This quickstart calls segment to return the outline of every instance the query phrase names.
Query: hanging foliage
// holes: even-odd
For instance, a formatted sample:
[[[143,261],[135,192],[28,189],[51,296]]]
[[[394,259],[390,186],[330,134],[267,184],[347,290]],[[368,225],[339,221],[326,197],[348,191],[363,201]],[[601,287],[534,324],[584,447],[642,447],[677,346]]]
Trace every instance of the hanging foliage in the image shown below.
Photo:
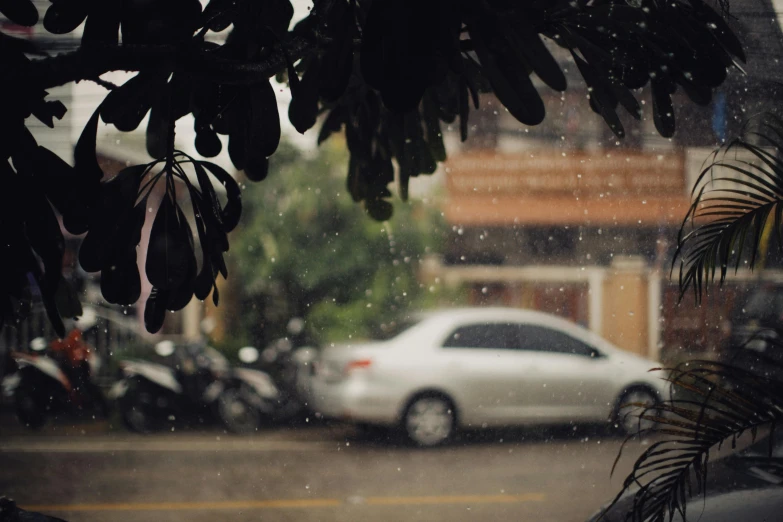
[[[83,25],[80,48],[52,57],[43,56],[31,43],[0,33],[0,101],[0,176],[7,201],[0,243],[14,267],[3,272],[0,284],[0,322],[10,324],[21,321],[29,304],[31,280],[39,287],[54,325],[61,331],[61,318],[79,314],[78,303],[61,278],[62,239],[54,210],[69,233],[87,234],[80,261],[86,270],[102,272],[104,296],[111,302],[129,303],[139,298],[139,274],[131,262],[145,218],[154,219],[145,271],[155,288],[147,304],[147,328],[159,330],[166,310],[179,309],[189,296],[218,298],[214,278],[227,273],[221,256],[229,249],[227,234],[237,223],[241,207],[239,190],[231,176],[214,164],[188,157],[173,148],[177,121],[188,113],[194,116],[196,151],[207,159],[221,153],[225,135],[231,162],[253,182],[265,179],[280,138],[280,117],[271,77],[287,80],[293,97],[287,117],[300,133],[320,124],[319,142],[342,130],[350,152],[347,179],[349,193],[376,220],[387,220],[393,213],[390,185],[397,180],[401,199],[407,199],[410,178],[434,172],[446,156],[441,126],[458,121],[462,139],[468,139],[470,112],[480,106],[482,94],[490,92],[523,124],[536,125],[546,118],[541,90],[565,91],[569,85],[553,50],[559,46],[571,55],[590,90],[589,104],[620,139],[625,133],[617,111],[621,108],[640,119],[637,89],[651,84],[653,119],[660,135],[670,137],[676,129],[671,95],[680,87],[694,103],[706,104],[735,61],[744,61],[743,49],[723,17],[701,0],[576,1],[568,0],[316,0],[310,14],[289,30],[294,12],[290,0],[183,0],[120,1],[56,0],[43,12],[43,27],[53,34],[66,34]],[[71,82],[98,79],[102,73],[117,70],[136,71],[135,76],[110,91],[84,129],[76,147],[73,168],[36,143],[24,126],[30,115],[50,126],[66,111],[61,102],[46,100],[46,89]],[[146,146],[155,163],[130,167],[106,181],[96,160],[96,135],[99,119],[123,132],[137,129],[147,115]],[[40,17],[31,0],[1,0],[0,12],[18,25],[32,26]],[[150,189],[160,182],[165,188],[163,202],[149,200]],[[222,207],[211,183],[222,183],[229,199]],[[210,38],[210,33],[226,31],[225,39]],[[142,211],[154,202],[155,214]]]

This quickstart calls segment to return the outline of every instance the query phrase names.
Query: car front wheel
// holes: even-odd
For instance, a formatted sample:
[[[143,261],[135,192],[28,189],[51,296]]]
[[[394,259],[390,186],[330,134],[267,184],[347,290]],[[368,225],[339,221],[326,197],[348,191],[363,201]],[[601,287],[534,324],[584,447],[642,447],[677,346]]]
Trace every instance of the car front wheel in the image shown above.
[[[403,419],[403,427],[408,439],[414,444],[421,447],[434,447],[445,443],[451,438],[455,430],[456,418],[453,406],[449,400],[441,396],[427,395],[415,398],[406,409]]]
[[[655,417],[658,412],[654,407],[658,404],[659,400],[655,393],[649,390],[642,388],[632,388],[624,393],[618,401],[614,417],[614,425],[624,433],[628,435],[644,433],[655,427],[655,422],[647,417]],[[639,418],[643,415],[646,418]]]

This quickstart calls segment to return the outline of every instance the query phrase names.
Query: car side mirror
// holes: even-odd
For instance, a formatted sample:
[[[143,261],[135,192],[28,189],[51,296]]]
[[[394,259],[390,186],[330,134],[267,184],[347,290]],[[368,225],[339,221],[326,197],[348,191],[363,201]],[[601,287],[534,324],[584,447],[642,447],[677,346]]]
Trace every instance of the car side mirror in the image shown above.
[[[31,350],[38,352],[43,351],[47,348],[47,344],[46,340],[42,337],[36,337],[30,342],[30,346]]]
[[[167,357],[173,354],[175,350],[175,346],[173,342],[169,340],[165,340],[159,342],[155,345],[154,350],[157,355],[161,357]]]
[[[246,364],[250,364],[257,361],[259,357],[259,351],[255,347],[251,346],[246,346],[239,349],[238,353],[238,357],[240,361]]]

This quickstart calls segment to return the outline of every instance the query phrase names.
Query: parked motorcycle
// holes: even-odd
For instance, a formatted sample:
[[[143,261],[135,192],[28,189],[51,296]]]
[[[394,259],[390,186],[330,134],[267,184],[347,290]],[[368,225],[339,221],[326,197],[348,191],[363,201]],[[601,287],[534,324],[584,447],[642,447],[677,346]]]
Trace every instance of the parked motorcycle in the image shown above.
[[[279,422],[287,422],[303,416],[307,410],[306,395],[302,393],[302,374],[309,371],[309,365],[315,358],[316,352],[314,348],[304,346],[295,348],[289,339],[281,338],[272,343],[259,353],[254,347],[243,347],[238,354],[241,362],[258,366],[271,375],[278,392],[273,410],[270,416],[272,421]]]
[[[86,360],[74,367],[66,358],[59,358],[51,351],[51,345],[43,337],[33,339],[30,345],[31,353],[11,352],[11,358],[15,366],[14,371],[5,376],[2,381],[2,393],[13,401],[17,417],[21,423],[32,429],[39,429],[52,417],[64,414],[79,416],[107,416],[108,409],[102,393],[89,377],[97,373],[101,364],[101,357],[93,350],[86,350]]]
[[[262,372],[245,369],[232,368],[221,354],[207,345],[176,345],[170,341],[162,341],[155,346],[155,353],[172,364],[167,365],[138,360],[127,360],[120,363],[122,378],[114,384],[109,393],[110,398],[117,400],[122,419],[127,428],[133,431],[145,433],[161,430],[168,422],[181,421],[202,424],[219,421],[231,432],[246,433],[257,430],[262,415],[268,415],[277,397],[277,390],[267,375]]]

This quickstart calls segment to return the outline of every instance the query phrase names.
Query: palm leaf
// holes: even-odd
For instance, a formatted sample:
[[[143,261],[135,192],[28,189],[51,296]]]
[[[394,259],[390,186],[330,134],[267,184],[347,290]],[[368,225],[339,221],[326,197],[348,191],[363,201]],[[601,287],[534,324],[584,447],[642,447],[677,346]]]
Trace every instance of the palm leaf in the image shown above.
[[[750,343],[763,344],[762,355],[755,350],[740,349],[729,363],[703,360],[690,361],[668,371],[672,394],[671,398],[641,413],[639,418],[656,422],[656,427],[648,431],[667,437],[654,443],[638,458],[617,497],[603,512],[607,513],[625,494],[633,494],[633,506],[626,519],[634,522],[663,522],[678,514],[686,519],[686,506],[693,497],[706,494],[710,450],[729,443],[734,447],[739,436],[748,432],[755,439],[759,427],[771,426],[772,430],[783,418],[783,380],[777,375],[783,375],[783,364],[763,354],[783,351],[783,331],[764,331],[751,338],[742,348],[746,348]],[[774,370],[774,375],[749,370],[744,367],[758,366],[759,362]],[[615,462],[615,467],[622,454],[622,448]],[[753,357],[753,361],[744,361],[745,357]]]
[[[774,229],[780,239],[783,210],[783,120],[772,114],[765,113],[750,121],[741,137],[734,139],[713,153],[698,177],[692,192],[692,203],[681,225],[671,271],[679,264],[681,299],[689,289],[693,290],[696,302],[700,302],[702,295],[717,278],[719,284],[723,284],[732,265],[736,273],[744,263],[751,271],[764,256],[762,235],[766,227],[774,225]]]

